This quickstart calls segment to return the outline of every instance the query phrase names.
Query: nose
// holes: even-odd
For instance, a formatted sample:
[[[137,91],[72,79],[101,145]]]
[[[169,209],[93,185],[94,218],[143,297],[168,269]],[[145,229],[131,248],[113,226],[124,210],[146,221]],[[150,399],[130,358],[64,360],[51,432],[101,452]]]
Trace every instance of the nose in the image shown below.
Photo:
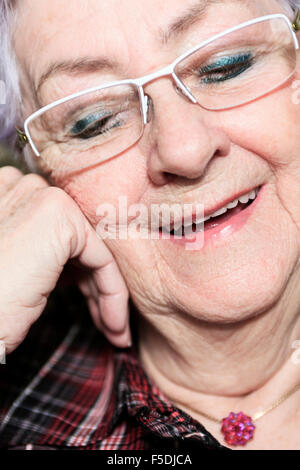
[[[156,88],[157,83],[148,88],[147,93],[151,98],[152,103],[151,120],[148,132],[149,136],[148,158],[148,175],[155,185],[162,185],[177,177],[184,177],[188,179],[196,179],[203,175],[210,161],[214,158],[228,155],[230,147],[230,141],[225,132],[214,124],[213,112],[205,110],[197,104],[193,104],[186,98],[175,92],[170,83],[161,84]]]

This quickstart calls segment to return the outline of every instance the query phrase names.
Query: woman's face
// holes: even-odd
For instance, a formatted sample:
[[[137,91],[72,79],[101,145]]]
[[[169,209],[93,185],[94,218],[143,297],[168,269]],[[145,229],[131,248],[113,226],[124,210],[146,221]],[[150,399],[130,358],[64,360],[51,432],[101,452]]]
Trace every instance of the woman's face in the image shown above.
[[[127,197],[127,205],[142,203],[150,212],[151,204],[204,204],[205,211],[220,207],[255,188],[261,188],[253,205],[233,219],[229,218],[223,227],[207,238],[203,248],[192,251],[171,240],[106,240],[124,275],[133,299],[144,314],[182,311],[197,318],[222,322],[236,321],[263,312],[278,301],[289,302],[291,292],[299,277],[300,223],[300,107],[294,104],[291,82],[275,92],[244,106],[221,112],[211,112],[191,103],[176,92],[169,76],[146,84],[145,91],[153,101],[151,120],[141,141],[114,159],[58,182],[76,201],[96,229],[99,218],[96,214],[99,203],[109,203],[118,206],[119,196]],[[106,56],[118,65],[113,71],[102,68],[69,72],[54,70],[39,90],[40,101],[50,97],[54,100],[100,83],[146,75],[170,63],[178,56],[196,43],[241,22],[266,14],[281,12],[276,0],[212,2],[201,22],[195,8],[192,22],[185,13],[201,2],[193,0],[129,0],[122,2],[115,0],[74,0],[70,2],[58,0],[24,0],[20,12],[16,41],[17,56],[21,65],[25,118],[37,109],[32,91],[51,63],[76,60],[82,57],[94,59]],[[161,42],[162,33],[178,17],[185,17],[185,21],[173,27],[168,41]]]

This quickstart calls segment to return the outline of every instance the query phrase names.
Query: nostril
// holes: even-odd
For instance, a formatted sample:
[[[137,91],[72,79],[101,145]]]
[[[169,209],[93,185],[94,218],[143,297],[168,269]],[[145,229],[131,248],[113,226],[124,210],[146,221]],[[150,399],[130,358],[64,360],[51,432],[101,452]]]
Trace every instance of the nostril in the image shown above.
[[[176,176],[173,174],[167,172],[163,172],[163,176],[165,180],[167,183],[171,183],[173,180],[174,182],[174,180]]]
[[[215,152],[214,156],[217,157],[221,157],[225,155],[224,152],[223,152],[219,149],[218,148]]]
[[[228,155],[228,151],[224,150],[226,149],[221,149],[220,148],[216,149],[214,156],[215,157],[226,157]]]

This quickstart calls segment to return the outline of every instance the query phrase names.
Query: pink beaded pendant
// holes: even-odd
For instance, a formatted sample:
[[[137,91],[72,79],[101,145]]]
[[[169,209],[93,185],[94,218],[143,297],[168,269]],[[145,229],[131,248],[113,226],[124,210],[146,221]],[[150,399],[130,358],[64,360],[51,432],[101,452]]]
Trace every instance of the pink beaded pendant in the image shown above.
[[[231,412],[226,418],[222,419],[222,424],[221,431],[224,435],[224,439],[227,444],[234,446],[245,445],[253,438],[255,427],[252,421],[251,417],[247,416],[243,412],[235,413]]]

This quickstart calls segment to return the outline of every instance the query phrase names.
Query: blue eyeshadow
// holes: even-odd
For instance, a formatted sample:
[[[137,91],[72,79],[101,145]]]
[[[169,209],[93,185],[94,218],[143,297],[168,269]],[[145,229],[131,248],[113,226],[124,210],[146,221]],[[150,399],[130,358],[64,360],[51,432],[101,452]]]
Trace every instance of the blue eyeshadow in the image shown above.
[[[248,61],[253,57],[251,53],[246,53],[248,54],[244,54],[236,56],[230,56],[221,58],[215,62],[211,64],[207,65],[199,70],[203,73],[208,72],[212,70],[227,66],[234,65]]]

